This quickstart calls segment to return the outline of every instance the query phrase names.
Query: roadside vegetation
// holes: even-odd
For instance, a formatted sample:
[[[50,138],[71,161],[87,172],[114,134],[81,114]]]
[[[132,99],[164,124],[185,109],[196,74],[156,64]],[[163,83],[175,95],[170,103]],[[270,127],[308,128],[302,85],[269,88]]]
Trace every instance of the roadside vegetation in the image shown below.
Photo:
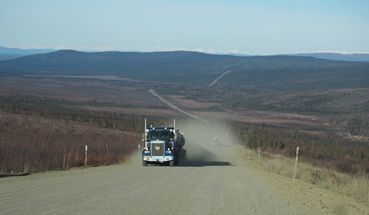
[[[262,124],[250,124],[235,122],[231,125],[242,143],[242,145],[254,150],[259,150],[270,153],[279,154],[291,158],[295,156],[296,147],[300,146],[300,154],[304,162],[307,162],[315,166],[321,167],[340,172],[355,175],[365,175],[369,174],[369,143],[364,141],[356,141],[331,134],[317,133],[313,131],[309,132],[304,132],[297,128],[289,127],[280,127]]]
[[[304,161],[304,157],[303,155],[298,158],[302,160],[298,164],[296,174],[296,179],[305,181],[316,186],[331,190],[338,193],[351,197],[368,206],[369,206],[369,180],[368,175],[359,175],[347,174],[309,163]],[[256,166],[286,177],[293,179],[295,159],[265,151],[261,151],[260,161],[259,162],[258,151],[245,147],[242,155],[250,162],[251,162]]]
[[[302,127],[287,125],[281,126],[269,124],[253,124],[249,123],[232,121],[228,123],[231,129],[240,140],[240,144],[244,149],[243,156],[249,161],[262,168],[286,177],[293,178],[294,174],[294,165],[297,145],[299,148],[299,160],[296,175],[296,179],[302,180],[315,185],[321,187],[352,197],[369,206],[369,143],[365,140],[357,140],[347,137],[342,137],[328,131],[316,130],[317,128]]]
[[[0,118],[0,127],[1,131],[0,144],[0,170],[0,174],[5,176],[14,174],[71,168],[84,165],[84,155],[85,145],[88,145],[88,159],[87,163],[89,166],[104,165],[110,164],[125,160],[137,147],[140,137],[135,133],[127,132],[116,130],[100,128],[95,126],[79,124],[60,120],[39,118],[39,117],[17,115],[5,113],[1,113]]]
[[[61,101],[30,96],[6,96],[0,98],[0,176],[13,175],[42,171],[61,169],[67,169],[73,167],[84,166],[84,151],[85,145],[88,145],[88,160],[87,165],[91,166],[112,164],[126,160],[130,154],[137,151],[137,147],[141,140],[141,136],[144,116],[140,115],[128,115],[121,113],[91,111],[79,108],[79,104],[75,104]],[[162,122],[160,118],[150,117],[148,123],[158,122]]]

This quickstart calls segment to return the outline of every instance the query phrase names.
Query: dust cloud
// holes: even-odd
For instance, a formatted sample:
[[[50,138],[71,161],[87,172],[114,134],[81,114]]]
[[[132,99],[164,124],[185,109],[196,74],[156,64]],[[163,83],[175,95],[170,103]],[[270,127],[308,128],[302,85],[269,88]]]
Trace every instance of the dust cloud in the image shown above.
[[[188,120],[179,121],[177,127],[184,135],[186,142],[185,146],[186,152],[186,159],[181,163],[185,166],[213,166],[232,165],[232,161],[234,158],[230,152],[233,148],[232,145],[237,142],[237,138],[233,135],[231,131],[227,130],[225,124],[220,122],[211,122],[205,123],[200,121],[188,119]]]
[[[201,121],[194,119],[190,119],[178,119],[176,127],[184,135],[185,141],[184,149],[186,150],[186,154],[185,158],[181,157],[179,163],[178,167],[190,167],[219,166],[230,166],[234,165],[234,149],[233,145],[238,142],[235,135],[232,135],[232,132],[227,129],[226,123],[218,122]],[[127,166],[133,166],[137,167],[142,165],[141,150],[139,150],[124,164]]]

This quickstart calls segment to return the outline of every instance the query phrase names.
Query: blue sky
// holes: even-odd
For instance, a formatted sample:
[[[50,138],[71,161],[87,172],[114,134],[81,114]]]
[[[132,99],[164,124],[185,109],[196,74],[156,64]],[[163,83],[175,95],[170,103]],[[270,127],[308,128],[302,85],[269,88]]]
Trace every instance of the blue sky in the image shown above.
[[[369,1],[363,0],[283,0],[279,1],[263,0],[31,0],[0,0],[0,46],[34,48],[62,48],[86,50],[117,50],[140,51],[169,50],[194,50],[212,52],[234,52],[248,54],[269,54],[326,51],[355,52],[369,52]]]

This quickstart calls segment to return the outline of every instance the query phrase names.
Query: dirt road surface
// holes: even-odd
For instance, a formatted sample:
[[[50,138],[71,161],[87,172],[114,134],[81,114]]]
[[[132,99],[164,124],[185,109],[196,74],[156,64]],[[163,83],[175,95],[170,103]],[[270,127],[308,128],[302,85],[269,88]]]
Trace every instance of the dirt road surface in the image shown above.
[[[118,165],[33,174],[29,176],[0,179],[0,214],[261,214],[296,214],[293,208],[289,208],[287,200],[282,197],[262,179],[258,177],[243,164],[233,147],[226,134],[222,134],[215,130],[191,124],[180,125],[188,135],[187,142],[188,159],[183,165],[178,167],[158,166],[142,167],[139,155],[133,156],[129,162]],[[223,135],[218,137],[214,140],[215,135]]]

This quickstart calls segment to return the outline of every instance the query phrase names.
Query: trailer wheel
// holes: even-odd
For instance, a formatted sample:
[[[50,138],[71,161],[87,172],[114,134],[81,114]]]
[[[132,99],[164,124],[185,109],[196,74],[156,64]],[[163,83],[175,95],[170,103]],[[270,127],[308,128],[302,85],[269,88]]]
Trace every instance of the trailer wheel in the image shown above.
[[[174,160],[173,160],[169,162],[169,166],[173,167],[174,165]]]
[[[147,161],[143,161],[143,166],[147,166]]]

